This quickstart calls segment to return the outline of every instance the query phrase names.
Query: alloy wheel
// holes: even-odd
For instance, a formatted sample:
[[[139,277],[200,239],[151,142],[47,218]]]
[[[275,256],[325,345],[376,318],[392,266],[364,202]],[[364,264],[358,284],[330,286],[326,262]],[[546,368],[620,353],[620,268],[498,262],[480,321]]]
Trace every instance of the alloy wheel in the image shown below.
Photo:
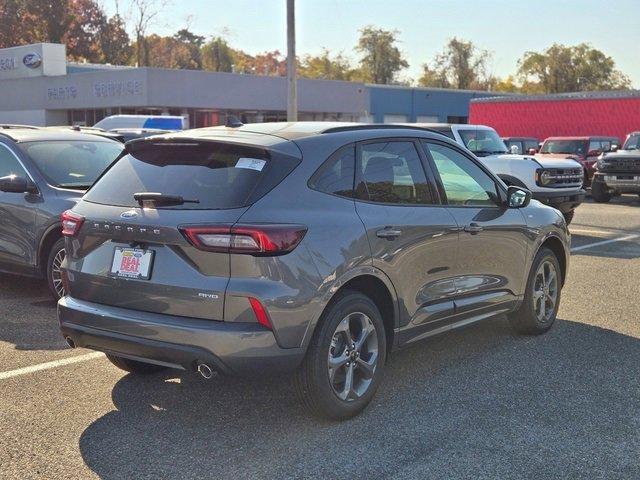
[[[555,265],[550,261],[543,261],[536,272],[533,289],[534,289],[533,295],[535,314],[539,322],[546,323],[550,321],[554,313],[558,298],[558,276]]]
[[[65,294],[64,285],[62,280],[61,271],[61,266],[63,261],[65,257],[65,250],[61,248],[55,255],[52,264],[51,272],[52,282],[57,295],[62,298]]]
[[[346,316],[338,325],[333,335],[328,355],[328,374],[330,383],[334,392],[341,400],[349,402],[362,397],[369,389],[376,371],[378,359],[378,337],[375,326],[369,317],[361,312],[354,312]]]

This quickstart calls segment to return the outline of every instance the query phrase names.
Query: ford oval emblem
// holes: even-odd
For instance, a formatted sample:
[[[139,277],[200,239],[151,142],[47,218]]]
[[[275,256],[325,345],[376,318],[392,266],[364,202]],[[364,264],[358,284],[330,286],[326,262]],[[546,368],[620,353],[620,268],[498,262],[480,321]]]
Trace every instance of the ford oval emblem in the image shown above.
[[[23,58],[23,64],[27,67],[33,69],[35,69],[39,67],[42,63],[42,59],[40,55],[37,53],[33,52],[26,54]]]
[[[138,216],[138,213],[134,210],[129,210],[122,213],[121,213],[120,217],[123,218],[134,218]]]

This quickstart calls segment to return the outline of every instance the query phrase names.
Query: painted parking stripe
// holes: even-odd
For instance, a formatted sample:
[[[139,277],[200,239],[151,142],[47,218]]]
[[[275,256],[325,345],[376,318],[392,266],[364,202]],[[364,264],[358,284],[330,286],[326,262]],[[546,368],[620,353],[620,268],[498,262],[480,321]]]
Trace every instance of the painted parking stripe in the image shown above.
[[[586,229],[576,229],[570,228],[571,233],[574,234],[578,234],[582,233],[591,234],[589,233],[596,234],[607,234],[616,233],[618,232],[608,230]]]
[[[592,243],[571,248],[571,252],[575,252],[607,244],[618,242],[635,239],[640,237],[640,234],[631,234],[633,235],[628,235],[621,237],[614,238],[600,241]]]
[[[67,365],[104,357],[104,354],[100,352],[94,352],[86,354],[53,361],[34,365],[9,371],[0,372],[0,380],[3,380],[36,372],[55,368]]]

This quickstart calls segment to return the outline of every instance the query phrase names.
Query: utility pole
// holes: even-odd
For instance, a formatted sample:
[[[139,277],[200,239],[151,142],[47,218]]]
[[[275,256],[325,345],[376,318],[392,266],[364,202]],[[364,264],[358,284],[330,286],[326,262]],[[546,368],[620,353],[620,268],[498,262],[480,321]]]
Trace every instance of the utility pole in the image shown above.
[[[288,89],[287,112],[287,121],[292,122],[297,120],[297,88],[296,55],[295,48],[296,44],[295,31],[295,0],[287,0],[287,85]]]

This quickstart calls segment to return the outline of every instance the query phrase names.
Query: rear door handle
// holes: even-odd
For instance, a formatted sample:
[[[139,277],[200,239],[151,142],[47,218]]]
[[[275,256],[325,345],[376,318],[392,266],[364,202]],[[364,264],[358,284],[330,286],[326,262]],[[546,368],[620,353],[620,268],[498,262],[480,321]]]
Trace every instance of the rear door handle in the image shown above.
[[[394,229],[391,227],[387,227],[385,228],[377,231],[376,233],[377,237],[392,240],[398,237],[403,233],[401,232],[403,231]]]
[[[476,223],[469,223],[471,224],[464,226],[464,231],[473,234],[477,234],[477,233],[482,231],[483,227],[480,225]]]

